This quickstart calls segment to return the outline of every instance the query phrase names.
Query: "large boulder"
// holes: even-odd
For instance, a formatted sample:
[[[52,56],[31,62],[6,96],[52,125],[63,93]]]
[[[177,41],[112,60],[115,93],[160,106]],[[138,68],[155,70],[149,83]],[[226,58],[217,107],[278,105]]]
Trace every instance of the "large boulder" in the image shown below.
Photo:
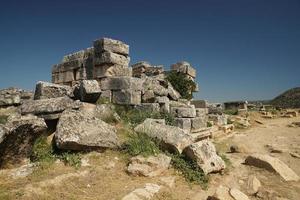
[[[95,103],[98,99],[100,97],[101,91],[98,81],[94,80],[83,80],[80,82],[79,91],[79,99],[84,102],[86,102]]]
[[[298,175],[290,168],[287,165],[277,158],[262,154],[255,154],[248,156],[245,161],[245,164],[261,168],[263,168],[269,171],[277,173],[286,181],[297,181],[300,179]]]
[[[129,173],[135,176],[140,176],[138,175],[149,177],[157,176],[161,174],[169,168],[172,159],[164,154],[160,154],[156,156],[154,156],[144,157],[140,155],[137,156],[130,159],[130,163],[127,169],[128,173]]]
[[[36,85],[34,96],[35,101],[36,100],[43,99],[55,98],[60,97],[68,97],[73,98],[74,96],[72,87],[68,86],[51,83],[47,82],[39,81]]]
[[[57,129],[55,135],[55,140],[57,147],[61,149],[72,150],[88,150],[97,149],[114,148],[118,147],[118,139],[116,133],[116,129],[112,126],[106,123],[100,119],[96,117],[89,112],[80,111],[76,110],[65,110],[62,114],[57,125]]]
[[[217,155],[215,147],[211,141],[207,140],[203,140],[196,143],[194,143],[189,146],[184,150],[184,154],[191,159],[196,161],[199,167],[202,168],[203,172],[206,174],[213,172],[218,172],[224,169],[225,169],[225,163],[222,159],[222,158]]]
[[[37,138],[46,132],[47,126],[44,120],[35,116],[31,116],[26,116],[11,118],[10,117],[8,121],[5,125],[5,127],[0,127],[0,167],[4,167],[9,166],[13,164],[22,164],[23,161],[31,155],[32,148],[34,143]]]
[[[63,111],[69,108],[76,109],[78,109],[80,105],[80,102],[76,101],[74,101],[71,99],[67,97],[61,97],[57,98],[46,99],[36,100],[32,100],[24,101],[24,102],[21,106],[21,114],[24,115],[29,114],[33,114],[41,117],[45,119],[45,120],[49,120],[58,119]]]
[[[193,141],[193,137],[189,135],[187,131],[184,130],[177,127],[166,125],[165,126],[164,121],[160,120],[157,120],[148,118],[141,124],[137,126],[136,126],[134,130],[139,133],[144,133],[150,137],[153,138],[157,139],[162,142],[163,147],[168,150],[172,152],[176,152],[181,153],[185,147],[189,146]]]

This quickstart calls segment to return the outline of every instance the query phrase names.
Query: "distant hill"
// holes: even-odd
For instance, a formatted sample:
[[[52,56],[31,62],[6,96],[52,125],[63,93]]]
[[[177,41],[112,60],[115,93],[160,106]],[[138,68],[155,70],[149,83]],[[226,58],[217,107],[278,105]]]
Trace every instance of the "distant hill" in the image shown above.
[[[300,108],[300,87],[296,87],[286,91],[272,100],[271,103],[273,105],[277,107],[288,108]]]

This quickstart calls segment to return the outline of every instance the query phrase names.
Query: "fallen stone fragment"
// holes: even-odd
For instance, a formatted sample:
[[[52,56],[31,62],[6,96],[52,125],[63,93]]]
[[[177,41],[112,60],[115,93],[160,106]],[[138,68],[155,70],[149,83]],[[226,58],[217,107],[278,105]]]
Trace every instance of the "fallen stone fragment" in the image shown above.
[[[234,200],[249,200],[248,196],[243,193],[239,190],[235,188],[231,188],[229,192],[231,196],[232,196]]]
[[[143,200],[150,199],[157,193],[158,193],[161,188],[160,186],[156,184],[146,183],[147,184],[143,187],[142,188],[138,188],[128,194],[124,197],[123,196],[122,200]]]
[[[21,104],[22,104],[23,100],[27,100],[32,98],[32,92],[21,90],[23,89],[11,88],[6,88],[8,89],[4,89],[0,90],[0,107],[17,106]]]
[[[0,139],[0,167],[5,167],[14,164],[20,164],[31,155],[32,148],[35,141],[41,135],[46,133],[47,126],[44,120],[35,116],[23,116],[18,118],[14,118],[8,121],[5,125],[5,127],[0,128],[0,132],[2,136]]]
[[[28,163],[30,164],[26,164],[19,167],[11,170],[10,172],[10,176],[14,179],[27,177],[28,175],[32,174],[36,166],[36,164],[32,163]]]
[[[45,119],[45,120],[58,119],[61,113],[65,110],[69,108],[73,109],[77,109],[81,106],[79,101],[74,101],[71,99],[67,97],[60,97],[58,98],[45,99],[37,100],[29,100],[24,102],[21,106],[21,114],[23,115],[28,114],[32,114],[36,115]]]
[[[162,120],[160,120],[152,119],[148,118],[141,124],[137,126],[136,126],[134,130],[139,133],[144,133],[150,137],[155,138],[161,141],[164,148],[172,152],[176,152],[181,153],[185,147],[189,146],[193,141],[193,138],[184,130],[177,127],[167,125],[166,126]]]
[[[255,154],[248,156],[245,161],[245,164],[261,168],[263,168],[269,171],[278,173],[285,181],[297,181],[299,180],[299,176],[291,169],[285,164],[277,158],[269,156],[269,155],[258,154]]]
[[[177,100],[180,98],[181,98],[181,96],[179,92],[175,90],[171,84],[170,82],[168,85],[168,95],[170,98],[171,99],[176,101]]]
[[[218,172],[224,169],[225,169],[225,163],[222,159],[222,158],[217,155],[215,147],[209,140],[203,140],[196,143],[192,144],[185,149],[184,150],[184,154],[191,159],[196,161],[198,165],[203,171],[206,174],[213,172]]]
[[[247,186],[247,190],[248,194],[252,195],[256,194],[261,186],[261,182],[254,176],[250,176],[248,179]]]
[[[212,195],[214,196],[210,196],[206,199],[209,200],[234,200],[230,194],[229,195],[229,191],[230,189],[228,187],[220,185],[216,190],[214,194]]]
[[[261,186],[255,196],[256,197],[259,199],[274,200],[278,200],[278,194],[275,192],[271,190],[268,190],[262,187]]]
[[[130,163],[127,169],[128,173],[129,173],[135,176],[143,176],[150,177],[157,176],[161,174],[169,168],[171,160],[172,159],[164,154],[159,154],[156,156],[150,156],[146,158],[142,156],[137,156],[130,159]]]
[[[37,82],[34,95],[34,99],[37,100],[42,99],[46,99],[62,97],[68,97],[73,98],[74,96],[72,87],[69,86],[56,84],[42,81],[38,81],[40,82]]]
[[[118,139],[116,133],[116,129],[112,126],[106,123],[100,119],[92,115],[88,112],[79,111],[75,110],[65,110],[62,114],[57,125],[57,129],[55,135],[55,140],[57,147],[61,149],[72,150],[88,150],[108,148],[114,148],[118,147]]]
[[[263,122],[259,120],[256,120],[254,121],[260,124],[265,124]]]
[[[292,157],[300,159],[300,154],[299,154],[295,152],[290,152],[290,154]]]
[[[95,103],[98,99],[100,97],[101,91],[98,81],[94,80],[83,80],[80,82],[79,91],[79,99],[84,102],[86,102]]]

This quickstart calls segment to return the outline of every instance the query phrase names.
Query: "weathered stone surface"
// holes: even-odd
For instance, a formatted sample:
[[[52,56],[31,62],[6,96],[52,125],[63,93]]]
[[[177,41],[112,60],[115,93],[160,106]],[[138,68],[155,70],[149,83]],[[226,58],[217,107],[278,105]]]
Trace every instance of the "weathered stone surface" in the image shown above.
[[[221,157],[218,156],[216,152],[215,145],[214,147],[213,143],[208,140],[205,140],[192,144],[189,146],[184,150],[184,154],[190,158],[191,159],[196,161],[198,165],[202,168],[205,174],[207,174],[213,172],[217,172],[222,170],[225,168],[225,164]]]
[[[245,161],[245,162],[247,165],[251,165],[256,167],[263,168],[269,171],[278,173],[285,181],[297,181],[299,180],[299,176],[291,169],[284,163],[280,160],[278,158],[272,157],[268,155],[258,154],[254,154],[249,156],[248,156]]]
[[[168,82],[163,79],[158,78],[154,77],[145,77],[143,78],[142,79],[143,83],[143,87],[144,91],[148,90],[152,90],[153,91],[155,95],[162,96],[167,96],[169,95],[168,86]]]
[[[143,103],[139,105],[138,106],[137,104],[135,108],[142,111],[153,112],[160,112],[160,105],[157,103]]]
[[[152,138],[156,138],[162,142],[164,146],[164,148],[170,151],[181,153],[185,147],[189,146],[192,142],[193,138],[184,130],[177,127],[166,125],[161,122],[163,121],[152,119],[146,119],[143,123],[137,126],[134,130],[139,133],[144,133],[148,135],[148,136]]]
[[[170,112],[170,108],[169,101],[168,97],[164,96],[160,97],[161,96],[155,98],[155,102],[159,103],[160,109],[161,112],[165,112],[169,113]]]
[[[137,105],[141,104],[141,91],[135,90],[125,89],[121,89],[123,90],[119,90],[113,91],[112,98],[112,102],[116,104],[127,105]]]
[[[0,167],[5,167],[14,164],[22,164],[23,160],[27,158],[31,155],[32,147],[36,139],[43,134],[46,134],[47,126],[44,120],[35,116],[23,116],[16,118],[11,118],[5,125],[5,127],[0,128]]]
[[[146,183],[146,185],[144,187],[135,189],[135,190],[128,194],[124,197],[123,196],[122,200],[143,200],[150,199],[157,193],[158,193],[161,188],[159,185],[148,183]]]
[[[101,91],[99,84],[96,80],[83,80],[80,82],[79,93],[80,94],[79,98],[81,101],[86,102],[95,103],[98,99],[100,97]]]
[[[171,113],[175,115],[176,117],[181,118],[192,118],[196,117],[196,111],[194,106],[192,105],[189,107],[171,107],[170,109]]]
[[[92,47],[89,48],[75,52],[64,56],[62,60],[62,62],[66,62],[73,61],[79,59],[83,59],[93,56],[94,52],[94,48]]]
[[[213,196],[210,196],[206,199],[209,200],[234,200],[230,194],[229,195],[229,190],[231,190],[227,187],[220,185],[216,190]]]
[[[155,102],[155,95],[153,91],[154,90],[146,90],[142,95],[142,102],[148,103],[148,102],[150,103]]]
[[[87,115],[94,116],[106,122],[107,121],[116,122],[120,121],[120,117],[115,111],[115,106],[111,104],[96,104],[98,105],[87,103],[82,103],[82,104],[79,109],[81,111],[87,114],[88,112],[91,113]]]
[[[101,38],[103,39],[95,40],[93,45],[95,50],[95,53],[98,54],[99,54],[105,51],[108,51],[116,53],[123,55],[129,55],[129,45],[126,44],[121,41],[108,38]]]
[[[227,123],[227,116],[223,114],[222,115],[214,114],[209,114],[208,117],[209,120],[214,122],[214,124],[219,126],[226,125]]]
[[[196,77],[196,70],[190,65],[191,64],[185,61],[181,61],[181,62],[176,63],[172,65],[171,66],[171,70],[172,70],[186,74],[194,78]]]
[[[232,196],[234,200],[250,200],[247,195],[246,195],[242,192],[239,190],[235,188],[231,188],[229,192],[231,196]]]
[[[114,148],[118,147],[118,139],[116,133],[116,129],[112,126],[99,119],[87,112],[72,110],[65,110],[62,114],[57,125],[57,129],[55,135],[55,140],[57,147],[61,149],[72,150],[86,150],[108,148]]]
[[[171,84],[169,83],[167,90],[168,88],[168,97],[173,100],[179,100],[177,99],[181,98],[181,96],[179,92],[175,90]]]
[[[196,108],[196,117],[202,117],[208,114],[208,109],[206,108]]]
[[[96,64],[94,65],[109,64],[115,64],[121,66],[128,67],[130,60],[130,58],[122,55],[111,52],[104,52],[100,54],[99,58],[95,58],[94,63]]]
[[[197,130],[202,129],[207,127],[207,118],[205,115],[200,117],[191,118],[191,127],[193,130]]]
[[[221,130],[226,134],[231,133],[234,129],[234,125],[232,124],[226,124],[228,125],[224,125],[220,127],[220,131]]]
[[[140,78],[144,76],[156,76],[163,73],[164,71],[163,67],[162,65],[158,66],[152,66],[150,63],[143,61],[137,63],[132,65],[133,72],[133,76],[135,77],[139,77]]]
[[[142,83],[141,79],[132,77],[109,77],[102,80],[101,81],[101,89],[104,90],[124,90],[128,89],[133,90],[142,90]]]
[[[143,176],[150,177],[157,176],[161,174],[169,168],[171,160],[172,159],[164,154],[159,154],[156,156],[150,156],[146,158],[142,156],[137,156],[130,159],[130,163],[127,169],[127,171],[131,174],[135,176]]]
[[[35,100],[44,99],[54,98],[61,97],[68,97],[73,98],[74,96],[72,87],[68,86],[60,85],[52,83],[47,82],[39,81],[36,85],[34,97]]]
[[[190,132],[191,128],[191,119],[189,118],[175,118],[175,126],[176,126],[189,132]]]
[[[0,90],[0,107],[15,106],[16,106],[21,104],[21,98],[22,94],[24,91],[20,89],[14,88],[8,88],[6,89]]]
[[[160,182],[166,186],[170,188],[173,188],[175,186],[175,182],[176,178],[175,176],[169,176],[167,177],[162,177],[160,178]]]
[[[37,100],[32,100],[24,101],[24,102],[21,107],[21,113],[22,115],[29,114],[33,114],[41,117],[47,120],[50,119],[58,119],[61,113],[65,110],[69,108],[76,109],[78,109],[80,105],[80,102],[74,101],[71,99],[67,97],[60,97],[58,98],[45,99]]]
[[[247,186],[247,190],[248,194],[252,195],[256,194],[261,186],[261,184],[259,180],[254,176],[253,175],[248,178]]]
[[[107,77],[111,77],[126,76],[131,77],[132,75],[132,68],[128,68],[127,66],[122,66],[114,64],[103,64],[99,65],[96,65],[94,69],[94,77],[95,79],[99,79]]]
[[[209,105],[207,100],[192,100],[191,103],[193,106],[194,104],[196,108],[208,108],[208,104]]]

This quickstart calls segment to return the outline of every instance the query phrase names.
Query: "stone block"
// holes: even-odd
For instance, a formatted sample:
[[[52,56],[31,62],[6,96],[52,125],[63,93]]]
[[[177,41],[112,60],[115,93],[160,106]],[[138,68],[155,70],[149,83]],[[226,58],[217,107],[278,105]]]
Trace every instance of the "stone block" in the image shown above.
[[[142,102],[149,103],[151,103],[155,101],[155,95],[153,91],[154,90],[148,90],[144,91],[144,92],[142,96]]]
[[[93,45],[95,50],[96,55],[97,54],[101,53],[105,51],[108,51],[116,53],[123,55],[129,55],[129,45],[126,44],[121,41],[108,38],[101,38],[103,39],[95,40]]]
[[[171,113],[175,116],[179,118],[192,118],[196,117],[196,112],[195,107],[191,105],[191,107],[187,108],[189,107],[171,107]]]
[[[208,108],[209,105],[207,100],[192,100],[191,103],[193,105],[195,105],[195,108]]]
[[[190,63],[183,61],[181,62],[179,62],[175,64],[171,65],[171,70],[176,71],[181,73],[186,74],[191,77],[194,78],[196,77],[196,71],[190,64]]]
[[[190,132],[191,128],[191,118],[175,118],[175,125],[180,128],[186,130]]]
[[[46,82],[40,81],[36,84],[36,87],[34,97],[35,100],[42,99],[47,99],[51,98],[64,97],[64,96],[72,98],[74,96],[72,87],[68,86],[60,85]]]
[[[80,83],[79,92],[80,96],[79,99],[84,102],[86,102],[95,103],[98,99],[101,93],[101,90],[99,84],[96,80],[82,80]]]
[[[161,96],[155,98],[155,102],[159,103],[161,112],[165,112],[169,113],[170,111],[170,102],[168,97],[166,96],[159,97]]]
[[[160,105],[157,103],[143,103],[139,105],[135,105],[137,106],[135,108],[142,111],[153,112],[160,112]]]
[[[100,78],[111,77],[115,77],[124,76],[131,77],[132,75],[132,69],[127,67],[122,66],[113,64],[104,64],[102,65],[98,65],[94,67],[94,78],[98,79]]]
[[[142,90],[142,83],[141,79],[132,77],[109,77],[102,80],[101,81],[101,89],[104,90]]]
[[[209,120],[213,121],[214,123],[215,124],[219,126],[226,125],[227,123],[227,117],[226,115],[210,114],[208,116]]]
[[[112,100],[113,103],[127,105],[136,105],[141,104],[141,91],[137,90],[124,89],[120,90],[113,91]]]
[[[208,113],[208,109],[206,108],[196,108],[196,117],[200,117],[204,115],[207,115]]]
[[[99,101],[108,102],[112,102],[112,91],[110,90],[102,90],[99,98],[102,99]]]
[[[94,64],[96,65],[107,64],[114,64],[126,67],[128,67],[130,60],[130,58],[122,55],[111,52],[104,52],[98,57],[100,58],[95,58]]]
[[[202,129],[207,127],[207,118],[204,114],[204,116],[200,117],[191,118],[191,127],[193,130],[197,130]]]

